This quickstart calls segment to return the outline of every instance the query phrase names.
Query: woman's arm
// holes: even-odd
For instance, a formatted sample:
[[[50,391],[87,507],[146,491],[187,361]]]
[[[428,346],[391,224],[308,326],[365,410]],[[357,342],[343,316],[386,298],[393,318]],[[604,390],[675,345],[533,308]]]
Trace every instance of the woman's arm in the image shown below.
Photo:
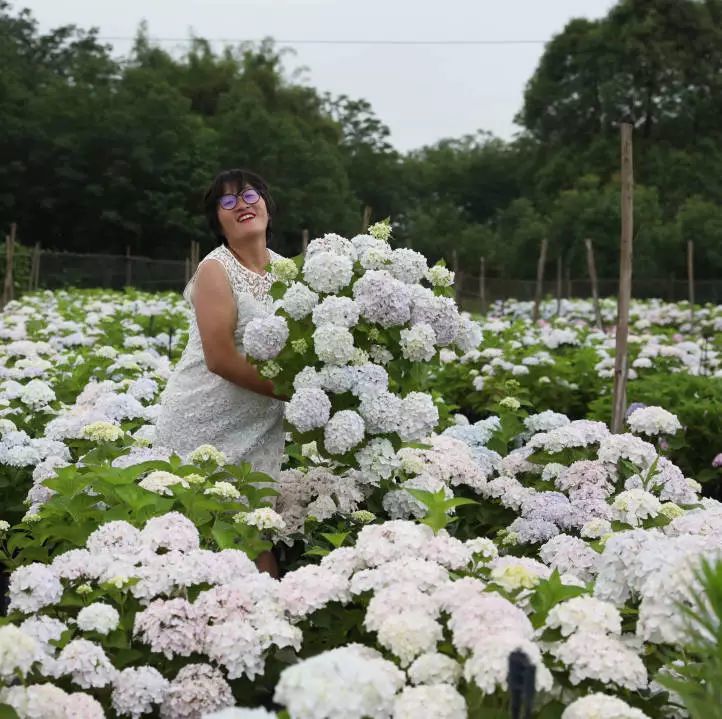
[[[197,273],[192,292],[192,298],[206,363],[209,371],[220,376],[236,385],[265,396],[276,398],[271,381],[262,378],[255,367],[239,352],[235,344],[234,337],[236,322],[236,305],[224,268],[218,263],[209,261],[201,264]]]

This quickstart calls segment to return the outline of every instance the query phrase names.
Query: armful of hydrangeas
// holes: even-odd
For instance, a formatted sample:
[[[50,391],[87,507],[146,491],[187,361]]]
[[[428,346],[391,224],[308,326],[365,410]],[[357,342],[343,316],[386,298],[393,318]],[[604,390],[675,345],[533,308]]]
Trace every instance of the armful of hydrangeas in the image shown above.
[[[290,397],[285,413],[296,443],[316,441],[321,454],[351,466],[359,466],[354,456],[372,440],[388,440],[396,450],[402,443],[424,440],[438,424],[440,399],[427,392],[409,390],[429,389],[431,373],[438,363],[439,349],[455,347],[464,352],[477,348],[481,341],[480,325],[461,315],[451,295],[454,275],[441,264],[429,268],[425,256],[408,248],[393,249],[389,243],[392,228],[387,221],[371,226],[368,233],[349,239],[331,233],[310,242],[304,257],[275,260],[269,268],[275,279],[270,291],[274,302],[274,313],[253,319],[246,327],[243,340],[245,354],[264,378],[272,380],[277,395]]]

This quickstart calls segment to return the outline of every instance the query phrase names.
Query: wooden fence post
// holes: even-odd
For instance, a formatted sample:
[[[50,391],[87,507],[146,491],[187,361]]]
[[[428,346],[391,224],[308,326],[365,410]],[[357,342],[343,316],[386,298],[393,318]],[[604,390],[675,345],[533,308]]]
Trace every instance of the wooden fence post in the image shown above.
[[[462,289],[462,274],[459,268],[458,253],[455,247],[452,252],[452,262],[454,277],[455,300],[458,306],[460,305]]]
[[[480,308],[481,314],[486,314],[486,298],[485,275],[485,258],[483,255],[480,259],[479,291],[480,303],[481,307]]]
[[[545,236],[541,242],[540,252],[537,265],[535,296],[532,319],[534,322],[538,321],[540,314],[540,306],[543,290],[543,280],[548,240]]]
[[[39,242],[34,245],[31,258],[30,274],[28,284],[28,291],[38,290],[39,278],[40,252],[40,244]]]
[[[190,273],[191,266],[191,262],[190,257],[186,256],[184,264],[184,270],[185,284],[187,285],[190,280],[191,276],[191,271]]]
[[[372,210],[371,206],[365,205],[364,209],[362,222],[361,233],[366,233],[370,225],[371,219]]]
[[[690,307],[690,321],[694,323],[695,315],[695,292],[694,269],[694,241],[690,239],[687,242],[687,263],[688,285],[688,296]]]
[[[306,255],[305,254],[309,243],[309,230],[307,229],[303,229],[302,232],[302,254]]]
[[[126,245],[126,251],[125,274],[125,286],[129,288],[132,284],[132,270],[131,249],[129,245]]]
[[[631,296],[633,228],[633,191],[634,187],[633,166],[632,125],[628,123],[621,123],[621,216],[620,267],[617,316],[615,364],[613,394],[612,432],[619,433],[623,431],[626,407],[626,388],[628,365],[628,334],[629,308]]]
[[[558,254],[556,262],[556,296],[557,302],[556,311],[556,315],[561,316],[562,291],[562,259],[561,254]]]
[[[10,233],[6,238],[6,268],[2,299],[2,305],[3,307],[14,298],[13,270],[14,260],[14,251],[17,227],[16,223],[12,223]]]
[[[598,288],[598,282],[592,240],[586,237],[585,242],[588,272],[590,279],[594,311],[597,325],[599,329],[603,329],[603,325],[602,320]]]
[[[200,246],[199,241],[192,240],[191,243],[191,276],[195,273],[198,267],[200,260]]]

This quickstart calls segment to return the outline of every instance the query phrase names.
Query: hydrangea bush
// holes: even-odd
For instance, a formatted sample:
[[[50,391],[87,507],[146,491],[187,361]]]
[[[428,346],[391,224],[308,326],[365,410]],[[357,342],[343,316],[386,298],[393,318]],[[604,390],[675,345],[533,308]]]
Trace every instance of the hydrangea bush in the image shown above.
[[[9,304],[0,319],[0,486],[4,499],[0,543],[9,577],[7,617],[0,620],[0,714],[22,717],[120,717],[294,719],[434,716],[451,719],[509,714],[508,660],[519,649],[535,669],[534,715],[566,719],[609,717],[664,719],[685,715],[675,676],[697,676],[705,655],[691,641],[686,611],[708,605],[698,563],[722,560],[722,507],[696,479],[720,477],[722,447],[709,440],[703,454],[691,452],[690,435],[714,430],[714,412],[702,429],[693,411],[650,400],[630,406],[624,433],[615,435],[589,411],[589,397],[606,386],[611,338],[591,327],[590,305],[564,302],[562,317],[531,325],[524,303],[508,303],[478,325],[459,313],[449,295],[454,274],[408,249],[391,247],[387,223],[351,240],[329,234],[312,242],[303,261],[283,260],[274,265],[276,310],[249,330],[245,343],[263,373],[288,397],[289,431],[284,470],[275,486],[249,466],[231,466],[218,450],[206,445],[181,458],[153,442],[160,393],[184,342],[188,309],[176,297],[94,292],[38,293]],[[717,338],[695,338],[686,312],[674,305],[647,302],[632,309],[634,381],[692,381],[711,394],[719,377]],[[259,573],[252,559],[275,542],[282,578]],[[722,328],[719,308],[705,308],[699,321]],[[609,325],[613,305],[604,303],[604,320]]]

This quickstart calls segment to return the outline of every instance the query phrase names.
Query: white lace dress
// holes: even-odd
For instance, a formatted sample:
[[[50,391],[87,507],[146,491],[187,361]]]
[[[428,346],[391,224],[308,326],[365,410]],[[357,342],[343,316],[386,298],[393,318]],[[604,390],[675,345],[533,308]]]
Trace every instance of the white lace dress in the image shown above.
[[[161,411],[156,424],[155,444],[171,449],[183,456],[202,444],[210,444],[224,452],[230,463],[250,462],[256,470],[278,477],[284,446],[284,403],[242,388],[209,371],[206,365],[194,312],[190,324],[188,342],[161,397]],[[224,245],[208,253],[201,263],[217,261],[225,270],[236,301],[237,319],[234,337],[238,350],[243,353],[243,336],[246,325],[252,318],[272,312],[272,301],[268,293],[274,277],[269,273],[262,276],[244,267]],[[195,274],[184,291],[184,298],[191,303]],[[269,250],[272,261],[280,256]]]

